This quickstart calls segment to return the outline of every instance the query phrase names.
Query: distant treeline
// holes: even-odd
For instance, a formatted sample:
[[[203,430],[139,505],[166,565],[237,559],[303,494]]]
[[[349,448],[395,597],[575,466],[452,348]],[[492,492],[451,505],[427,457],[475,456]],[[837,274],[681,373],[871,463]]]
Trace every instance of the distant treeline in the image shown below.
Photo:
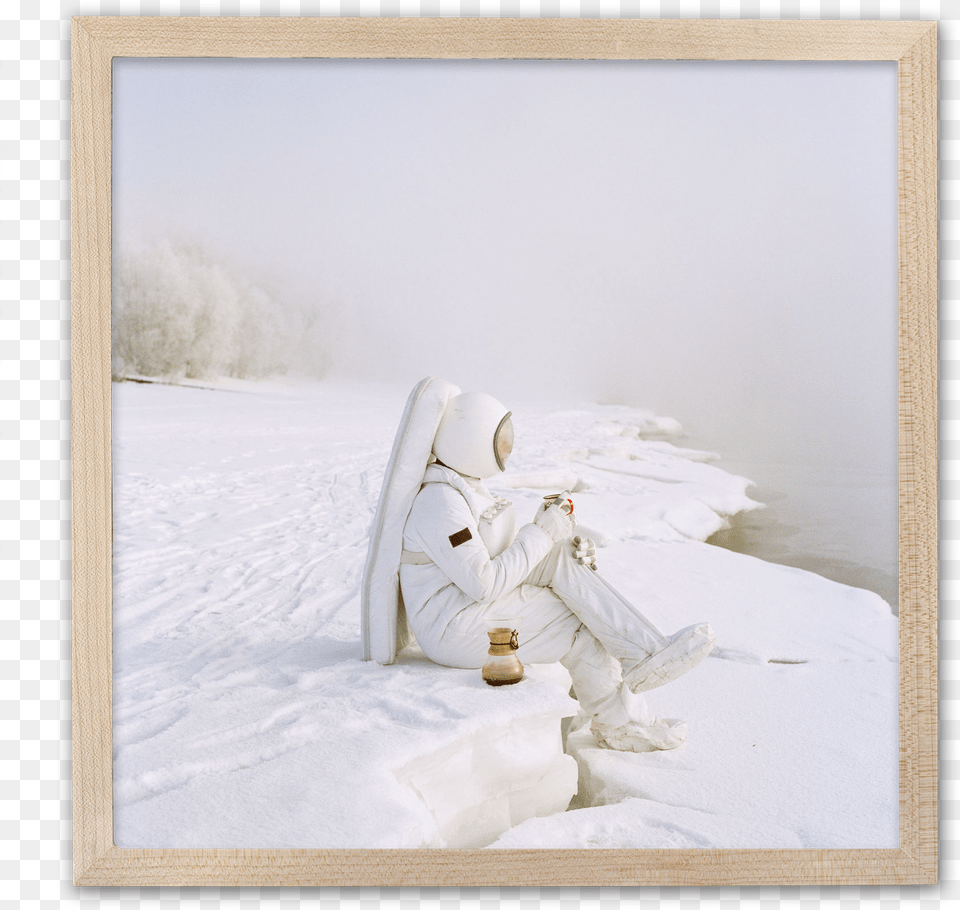
[[[306,350],[320,314],[319,308],[276,298],[240,274],[237,268],[215,258],[195,244],[164,241],[140,251],[118,255],[114,265],[112,317],[112,375],[117,380],[132,375],[198,378],[222,376],[255,379],[301,367],[311,360]]]

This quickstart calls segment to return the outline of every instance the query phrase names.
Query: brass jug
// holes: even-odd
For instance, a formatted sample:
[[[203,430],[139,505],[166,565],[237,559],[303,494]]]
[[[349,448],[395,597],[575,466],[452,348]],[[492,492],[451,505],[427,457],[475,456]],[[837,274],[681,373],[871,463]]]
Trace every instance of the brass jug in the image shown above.
[[[487,684],[493,686],[509,685],[522,681],[524,669],[516,654],[519,647],[516,619],[497,619],[485,620],[490,644],[487,659],[482,668],[482,677]]]

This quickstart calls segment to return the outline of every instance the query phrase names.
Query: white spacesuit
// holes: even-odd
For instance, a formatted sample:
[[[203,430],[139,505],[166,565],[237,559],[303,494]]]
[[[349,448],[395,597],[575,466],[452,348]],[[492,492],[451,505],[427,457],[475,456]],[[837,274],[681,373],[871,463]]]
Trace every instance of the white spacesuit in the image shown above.
[[[708,625],[696,625],[667,638],[595,570],[592,543],[574,537],[574,504],[566,492],[556,503],[543,503],[531,522],[514,531],[514,506],[488,492],[483,480],[503,470],[513,446],[511,415],[499,402],[484,393],[451,394],[457,387],[451,387],[441,408],[430,460],[418,491],[414,491],[402,527],[399,579],[406,619],[424,653],[436,663],[452,667],[481,668],[489,645],[483,618],[520,615],[520,654],[527,663],[560,662],[570,671],[575,692],[601,747],[632,751],[675,748],[687,739],[684,722],[653,717],[640,693],[666,683],[691,669],[713,648],[713,635]]]

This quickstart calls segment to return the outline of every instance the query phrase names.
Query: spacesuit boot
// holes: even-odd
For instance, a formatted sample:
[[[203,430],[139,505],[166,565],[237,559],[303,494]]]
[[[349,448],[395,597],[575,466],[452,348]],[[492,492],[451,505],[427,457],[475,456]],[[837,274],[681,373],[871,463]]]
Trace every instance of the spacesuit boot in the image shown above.
[[[610,655],[620,661],[624,680],[631,692],[638,693],[663,685],[691,670],[708,655],[714,644],[714,634],[708,624],[697,624],[667,637],[598,573],[580,563],[575,556],[575,546],[569,541],[559,541],[525,581],[529,583],[549,587],[597,638]]]
[[[658,718],[651,713],[642,695],[633,694],[622,684],[620,665],[585,626],[580,627],[570,650],[560,661],[569,670],[577,697],[583,711],[591,717],[591,730],[600,747],[620,751],[643,752],[673,749],[683,744],[687,737],[686,723],[679,720]]]
[[[687,725],[681,720],[650,717],[648,721],[634,722],[613,726],[601,724],[595,721],[590,725],[599,747],[618,751],[637,752],[664,751],[676,748],[684,744],[687,739]]]
[[[709,624],[698,624],[681,630],[671,637],[668,644],[625,672],[625,683],[631,691],[637,693],[661,686],[669,682],[692,669],[709,654],[714,645],[715,637]]]

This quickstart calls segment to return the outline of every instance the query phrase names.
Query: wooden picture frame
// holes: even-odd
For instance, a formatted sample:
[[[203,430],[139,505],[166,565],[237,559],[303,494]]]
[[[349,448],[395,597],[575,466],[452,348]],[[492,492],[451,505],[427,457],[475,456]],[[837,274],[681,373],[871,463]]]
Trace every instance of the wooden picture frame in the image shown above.
[[[444,886],[753,885],[927,884],[938,881],[937,599],[937,22],[890,21],[574,19],[218,18],[79,17],[72,21],[72,354],[74,875],[77,885],[366,886],[440,885]],[[111,100],[112,58],[125,57],[336,57],[894,61],[898,64],[899,166],[899,329],[900,847],[888,850],[597,850],[593,851],[122,849],[114,846],[112,776],[111,430],[110,349],[111,292]]]

